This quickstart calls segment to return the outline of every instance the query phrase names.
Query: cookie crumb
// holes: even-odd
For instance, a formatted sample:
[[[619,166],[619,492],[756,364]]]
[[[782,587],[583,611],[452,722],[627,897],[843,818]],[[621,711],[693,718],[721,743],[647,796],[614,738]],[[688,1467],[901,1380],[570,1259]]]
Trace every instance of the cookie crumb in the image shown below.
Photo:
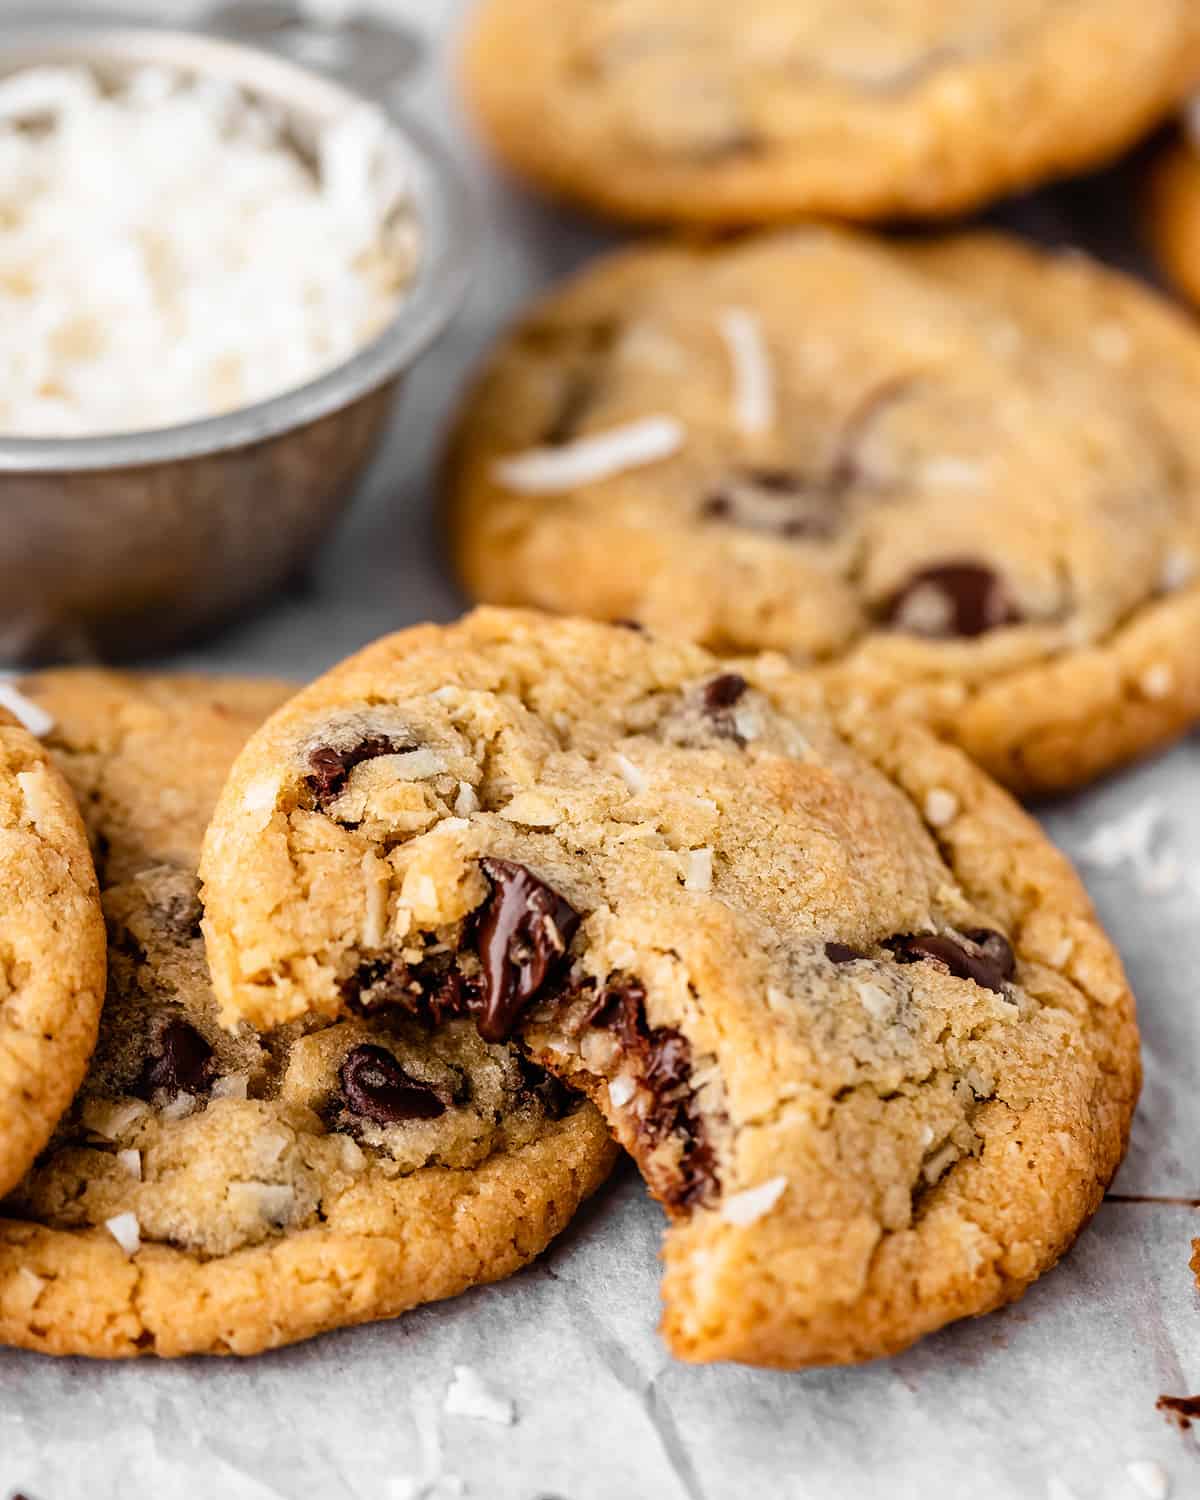
[[[135,1214],[126,1212],[105,1220],[105,1227],[128,1256],[132,1257],[138,1253],[141,1247],[140,1224]]]
[[[728,350],[733,370],[733,403],[735,424],[742,433],[753,436],[769,431],[775,420],[773,380],[769,358],[759,318],[745,308],[727,308],[719,315],[718,325]]]
[[[778,1176],[758,1186],[735,1194],[725,1199],[720,1208],[721,1217],[727,1222],[743,1228],[757,1222],[768,1214],[780,1200],[788,1185],[786,1177]]]
[[[1134,1485],[1151,1500],[1165,1500],[1170,1492],[1170,1479],[1164,1468],[1154,1460],[1138,1460],[1125,1464],[1126,1471]]]
[[[609,479],[623,472],[662,461],[677,452],[685,442],[685,431],[681,423],[670,416],[651,416],[562,446],[527,450],[497,461],[493,467],[494,480],[506,489],[533,495],[561,493]]]
[[[0,678],[0,706],[8,710],[23,726],[29,733],[39,738],[43,737],[55,727],[55,719],[40,706],[21,693],[11,681]]]
[[[932,827],[941,828],[950,824],[958,814],[960,805],[957,797],[948,789],[937,787],[930,790],[924,799],[924,815],[926,820]]]
[[[454,1377],[447,1391],[443,1408],[447,1414],[509,1426],[516,1422],[516,1407],[512,1400],[499,1394],[486,1384],[478,1374],[468,1366],[455,1365]]]

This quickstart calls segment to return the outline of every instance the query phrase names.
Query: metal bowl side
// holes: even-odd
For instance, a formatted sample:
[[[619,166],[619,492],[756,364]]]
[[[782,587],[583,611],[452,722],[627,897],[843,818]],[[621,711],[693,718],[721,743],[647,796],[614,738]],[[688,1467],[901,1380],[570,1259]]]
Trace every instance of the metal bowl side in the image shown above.
[[[456,313],[468,287],[473,236],[471,203],[450,160],[419,126],[388,110],[409,179],[422,239],[415,279],[387,327],[351,359],[291,392],[218,417],[142,432],[71,440],[0,438],[0,660],[91,659],[159,651],[228,618],[244,605],[264,598],[304,564],[348,501],[386,423],[396,383]],[[281,106],[299,142],[357,97],[317,74],[253,48],[188,33],[95,26],[42,26],[0,35],[0,75],[35,62],[76,61],[115,70],[148,63],[230,79]]]

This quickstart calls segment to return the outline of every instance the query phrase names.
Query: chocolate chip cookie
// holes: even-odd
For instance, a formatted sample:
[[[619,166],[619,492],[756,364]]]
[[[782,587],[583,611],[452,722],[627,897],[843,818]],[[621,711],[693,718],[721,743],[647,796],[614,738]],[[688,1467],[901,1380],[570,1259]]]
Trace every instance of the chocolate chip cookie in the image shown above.
[[[511,168],[555,194],[625,220],[714,224],[764,223],[820,215],[850,219],[942,216],[1113,156],[1163,116],[1200,77],[1200,13],[1192,0],[742,0],[557,0],[482,0],[469,31],[463,59],[464,89],[486,141]]]
[[[48,1148],[4,1203],[0,1226],[0,1340],[47,1352],[107,1356],[251,1353],[341,1326],[384,1317],[510,1273],[537,1255],[609,1169],[616,1154],[599,1114],[508,1044],[489,1044],[465,1021],[439,1026],[400,1011],[356,1016],[334,1026],[295,1025],[264,1038],[245,1025],[227,1033],[219,1026],[204,956],[195,870],[199,839],[227,769],[249,732],[289,691],[268,682],[63,672],[32,678],[22,688],[59,721],[48,741],[87,812],[100,867],[110,952],[109,988],[98,1046],[83,1087]]]
[[[655,632],[691,638],[726,656],[771,647],[820,670],[845,697],[899,705],[956,740],[1003,782],[1022,791],[1071,787],[1179,733],[1200,715],[1200,435],[1200,338],[1188,320],[1142,287],[1077,255],[1044,255],[994,235],[903,245],[822,229],[798,229],[709,250],[641,246],[601,261],[535,307],[502,341],[463,406],[448,475],[455,551],[466,586],[479,599],[644,623]]]
[[[7,683],[0,681],[0,1195],[13,1186],[41,1150],[82,1079],[97,1034],[105,983],[105,936],[95,872],[81,820],[71,792],[26,724],[42,733],[49,727],[45,715]]]
[[[1099,1201],[1123,1151],[1139,1078],[1133,1004],[1118,960],[1071,869],[1031,821],[967,758],[920,727],[871,710],[825,707],[818,682],[768,655],[734,671],[700,648],[612,625],[485,609],[450,627],[420,627],[378,642],[302,692],[255,734],[234,767],[206,839],[202,868],[210,968],[225,1015],[267,1025],[318,1017],[412,1017],[472,1023],[488,1046],[519,1035],[538,1061],[593,1098],[668,1212],[665,1333],[673,1351],[687,1360],[733,1359],[786,1367],[880,1356],[953,1319],[1007,1302],[1061,1255]]]
[[[1200,304],[1200,105],[1199,101],[1189,112],[1182,137],[1168,148],[1151,173],[1149,197],[1149,234],[1152,248],[1172,285],[1192,302]]]

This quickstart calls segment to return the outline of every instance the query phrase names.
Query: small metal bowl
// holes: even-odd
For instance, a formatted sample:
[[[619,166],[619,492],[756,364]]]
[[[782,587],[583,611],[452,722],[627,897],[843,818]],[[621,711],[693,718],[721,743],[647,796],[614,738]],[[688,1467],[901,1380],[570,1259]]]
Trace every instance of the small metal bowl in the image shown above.
[[[374,450],[400,378],[450,321],[466,293],[473,236],[470,202],[448,157],[424,131],[375,99],[387,113],[396,149],[405,164],[420,232],[419,263],[388,327],[353,357],[299,388],[224,415],[153,430],[90,438],[26,439],[0,436],[0,661],[101,660],[164,650],[227,619],[298,572],[344,507]],[[281,109],[301,148],[319,126],[363,97],[329,78],[266,51],[203,34],[93,24],[0,30],[0,76],[38,63],[81,63],[115,76],[140,65],[159,64],[186,74],[226,78]]]

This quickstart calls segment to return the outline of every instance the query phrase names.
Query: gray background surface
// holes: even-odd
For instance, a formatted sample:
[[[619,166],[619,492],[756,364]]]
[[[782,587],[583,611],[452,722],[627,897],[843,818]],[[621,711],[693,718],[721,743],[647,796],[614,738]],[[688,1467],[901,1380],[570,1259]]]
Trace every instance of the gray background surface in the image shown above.
[[[1200,744],[1194,738],[1158,761],[1042,811],[1051,836],[1078,858],[1100,831],[1140,810],[1163,813],[1154,859],[1083,864],[1090,888],[1125,955],[1141,1003],[1147,1080],[1131,1153],[1110,1198],[1067,1261],[1011,1310],[936,1335],[906,1355],[868,1368],[786,1375],[731,1368],[694,1369],[671,1362],[655,1334],[661,1214],[626,1169],[538,1265],[507,1283],[384,1325],[346,1332],[254,1361],[108,1367],[0,1352],[0,1498],[18,1487],[34,1500],[192,1500],[404,1500],[465,1494],[493,1500],[743,1500],[847,1500],[969,1495],[975,1500],[1136,1500],[1145,1493],[1127,1465],[1153,1460],[1178,1496],[1200,1495],[1197,1440],[1155,1413],[1156,1396],[1200,1391],[1200,1301],[1186,1266],[1200,1219],[1187,1203],[1126,1201],[1200,1197],[1200,779]],[[178,663],[197,668],[312,675],[375,635],[421,618],[451,618],[462,605],[441,564],[431,515],[432,463],[452,393],[494,330],[533,289],[590,254],[601,237],[497,182],[470,149],[448,95],[443,45],[460,0],[392,0],[431,40],[426,66],[411,82],[411,104],[455,142],[484,199],[488,226],[476,292],[466,314],[408,385],[386,448],[346,524],[318,562],[309,587],[271,602],[256,618]],[[1051,239],[1085,234],[1119,247],[1131,208],[1118,178],[1022,206],[1015,217]],[[518,1404],[518,1424],[507,1429],[442,1414],[441,1404],[454,1364],[468,1364]],[[159,20],[189,7],[155,5]]]

